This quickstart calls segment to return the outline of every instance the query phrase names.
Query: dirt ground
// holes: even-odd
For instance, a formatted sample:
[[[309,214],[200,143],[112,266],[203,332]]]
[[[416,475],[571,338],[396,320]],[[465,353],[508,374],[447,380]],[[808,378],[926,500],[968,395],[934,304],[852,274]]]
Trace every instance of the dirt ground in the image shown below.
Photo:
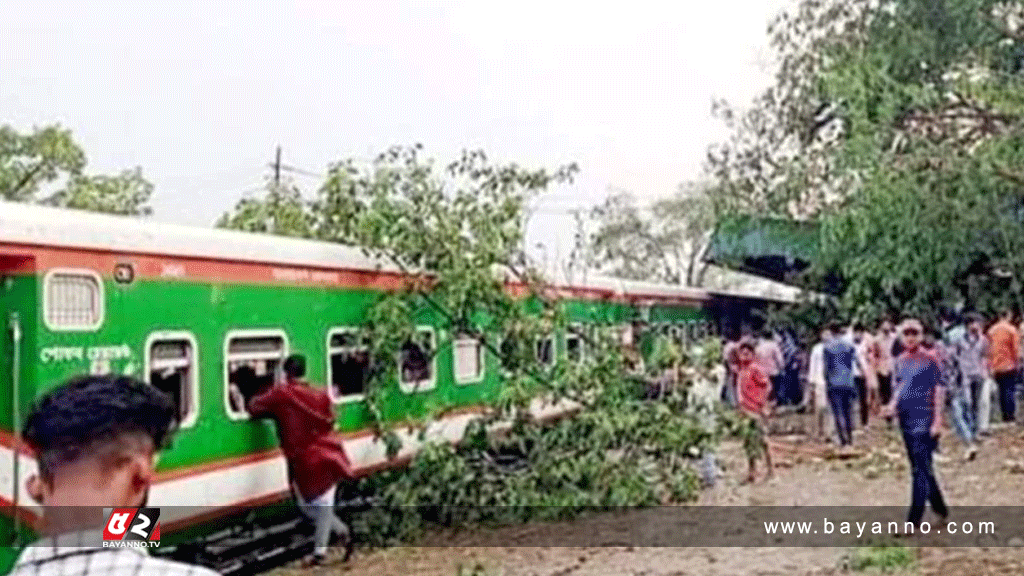
[[[359,551],[346,565],[331,556],[326,565],[310,571],[288,566],[272,573],[276,576],[344,574],[351,576],[468,575],[572,576],[626,574],[638,576],[715,575],[829,575],[847,572],[852,552],[849,548],[645,548],[623,547],[579,548],[472,547],[472,537],[460,541],[461,546],[433,547],[407,547]],[[773,452],[776,458],[775,478],[750,485],[741,483],[747,469],[738,443],[725,443],[718,457],[724,473],[715,486],[702,492],[694,505],[829,506],[906,506],[909,496],[908,468],[901,439],[880,421],[855,434],[856,456],[839,458],[829,455],[831,447],[809,441],[801,432],[804,425],[801,416],[774,421]],[[1024,427],[994,429],[992,436],[984,440],[976,460],[968,462],[963,459],[963,445],[946,431],[936,463],[937,475],[955,515],[955,506],[1021,505],[1024,488]],[[974,576],[1024,573],[1024,551],[1019,548],[910,548],[917,559],[916,565],[896,571],[903,574]],[[523,527],[509,527],[489,533],[487,538],[505,538],[512,545]],[[542,526],[542,530],[574,530],[574,522]]]

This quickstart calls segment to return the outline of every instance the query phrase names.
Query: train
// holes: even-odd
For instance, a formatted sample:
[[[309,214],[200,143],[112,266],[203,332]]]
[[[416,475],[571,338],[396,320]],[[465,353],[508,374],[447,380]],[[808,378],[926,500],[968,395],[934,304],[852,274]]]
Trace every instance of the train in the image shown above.
[[[162,454],[148,505],[170,509],[161,516],[162,540],[171,541],[199,523],[231,522],[229,511],[287,501],[290,497],[286,468],[272,422],[251,419],[228,391],[240,370],[248,365],[259,377],[272,380],[287,354],[300,352],[307,356],[309,381],[326,387],[336,412],[337,431],[358,476],[407,463],[426,441],[457,441],[484,404],[501,390],[499,360],[475,340],[454,335],[439,315],[426,311],[415,320],[418,331],[434,350],[425,365],[399,371],[382,418],[397,423],[423,416],[431,404],[454,407],[429,425],[425,435],[398,427],[402,450],[392,458],[373,430],[365,399],[366,345],[358,336],[366,311],[384,291],[401,289],[406,279],[399,270],[367,256],[358,247],[262,234],[155,223],[150,220],[0,201],[0,316],[4,332],[0,345],[0,525],[7,543],[0,553],[0,571],[8,569],[18,550],[37,533],[41,509],[24,491],[25,479],[37,470],[32,452],[19,438],[19,430],[34,400],[70,376],[85,373],[130,373],[173,396],[181,421],[171,447]],[[688,341],[721,332],[777,298],[603,278],[556,287],[572,322],[629,326],[639,321],[648,329]],[[538,344],[538,362],[551,362],[555,354],[571,354],[579,345],[573,333],[559,333]],[[524,287],[509,278],[507,288],[520,294]],[[537,413],[557,411],[558,407],[538,405]]]

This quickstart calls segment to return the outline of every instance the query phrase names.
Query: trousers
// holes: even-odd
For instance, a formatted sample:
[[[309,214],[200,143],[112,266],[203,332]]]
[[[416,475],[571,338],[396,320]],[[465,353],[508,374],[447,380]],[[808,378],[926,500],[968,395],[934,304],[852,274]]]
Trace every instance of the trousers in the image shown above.
[[[908,514],[908,521],[916,525],[920,523],[923,516],[926,501],[930,503],[934,512],[942,517],[946,517],[948,512],[944,499],[933,472],[932,463],[933,452],[937,446],[937,438],[932,436],[928,432],[922,433],[912,432],[904,427],[903,434],[907,451],[911,466],[912,484],[911,504]]]
[[[851,405],[854,394],[854,390],[846,387],[828,387],[827,391],[829,400],[835,420],[836,429],[838,434],[840,445],[844,446],[852,444],[852,424]]]
[[[314,541],[314,554],[318,556],[325,556],[331,535],[333,533],[346,540],[351,536],[348,528],[334,512],[336,486],[332,486],[327,492],[306,502],[296,489],[295,493],[297,502],[302,513],[313,520],[315,524]]]

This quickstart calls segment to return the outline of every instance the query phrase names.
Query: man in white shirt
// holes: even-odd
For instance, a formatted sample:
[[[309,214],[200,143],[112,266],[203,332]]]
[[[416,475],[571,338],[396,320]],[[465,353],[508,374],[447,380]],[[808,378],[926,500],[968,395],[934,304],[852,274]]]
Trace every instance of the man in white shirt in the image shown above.
[[[216,576],[216,572],[208,569],[151,557],[146,548],[102,548],[103,507],[146,507],[150,485],[154,479],[156,455],[175,428],[176,410],[170,397],[153,387],[127,376],[108,375],[76,377],[41,398],[27,419],[23,435],[38,457],[39,473],[27,479],[28,494],[43,505],[48,536],[24,548],[10,574],[20,576],[115,575]]]
[[[831,413],[827,396],[824,357],[824,346],[832,336],[828,328],[823,328],[820,333],[821,339],[812,347],[808,363],[808,379],[810,394],[815,415],[816,429],[816,435],[819,440],[830,437],[832,433],[830,429]]]

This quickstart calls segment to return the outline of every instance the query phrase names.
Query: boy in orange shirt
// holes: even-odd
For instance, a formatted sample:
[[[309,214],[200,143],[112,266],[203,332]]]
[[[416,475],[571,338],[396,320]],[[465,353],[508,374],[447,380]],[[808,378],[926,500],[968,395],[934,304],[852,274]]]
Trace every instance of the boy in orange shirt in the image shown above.
[[[744,448],[747,453],[749,465],[748,482],[754,482],[756,477],[756,458],[763,453],[767,469],[765,481],[773,477],[773,466],[769,447],[766,440],[767,433],[765,419],[770,413],[770,406],[767,401],[771,391],[771,381],[755,361],[755,348],[750,342],[744,342],[739,345],[739,370],[737,381],[740,411],[746,418],[747,425],[743,428]]]

